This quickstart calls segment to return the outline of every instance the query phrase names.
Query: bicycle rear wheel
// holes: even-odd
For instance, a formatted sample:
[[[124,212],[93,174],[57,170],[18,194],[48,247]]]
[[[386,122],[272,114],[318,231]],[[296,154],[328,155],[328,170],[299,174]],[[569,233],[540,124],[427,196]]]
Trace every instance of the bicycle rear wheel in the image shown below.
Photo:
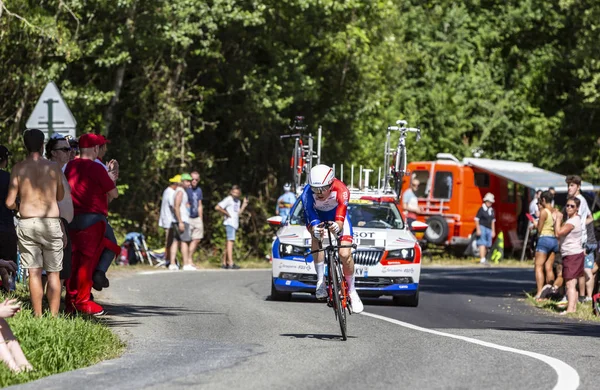
[[[332,259],[330,272],[332,281],[332,292],[334,303],[333,307],[337,318],[339,322],[342,335],[342,338],[345,342],[347,339],[347,331],[346,312],[342,302],[342,288],[343,284],[342,279],[343,277],[340,272],[339,262],[335,259]]]

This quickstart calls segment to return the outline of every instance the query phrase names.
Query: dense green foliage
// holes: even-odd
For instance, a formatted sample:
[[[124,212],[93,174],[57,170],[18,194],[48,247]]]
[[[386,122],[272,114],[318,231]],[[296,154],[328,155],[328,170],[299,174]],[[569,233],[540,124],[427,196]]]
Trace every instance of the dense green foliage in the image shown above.
[[[156,233],[157,207],[168,178],[181,170],[199,169],[208,212],[225,195],[230,184],[239,183],[251,201],[243,225],[245,246],[262,255],[271,235],[263,222],[271,213],[282,183],[286,180],[291,144],[279,141],[293,115],[304,114],[314,134],[318,125],[324,126],[324,163],[362,164],[376,169],[381,164],[385,127],[401,117],[423,129],[423,142],[409,150],[411,159],[431,159],[439,152],[453,152],[459,159],[481,149],[484,157],[527,161],[563,173],[582,173],[587,180],[600,182],[600,155],[598,151],[600,95],[600,2],[587,0],[428,0],[201,0],[109,0],[101,3],[76,0],[0,0],[0,142],[20,147],[19,133],[47,81],[55,80],[78,121],[80,132],[99,131],[113,140],[108,155],[121,161],[121,180],[129,189],[111,208],[129,228]],[[223,240],[217,214],[206,212],[207,244]]]

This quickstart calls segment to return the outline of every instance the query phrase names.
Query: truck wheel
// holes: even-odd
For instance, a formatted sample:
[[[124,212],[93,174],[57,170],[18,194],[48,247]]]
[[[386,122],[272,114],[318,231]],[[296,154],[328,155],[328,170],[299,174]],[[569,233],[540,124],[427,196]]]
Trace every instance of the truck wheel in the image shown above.
[[[270,297],[272,301],[290,301],[291,299],[291,293],[281,292],[276,289],[273,281],[272,280],[271,292]]]
[[[443,244],[447,240],[449,229],[447,221],[441,216],[436,215],[428,218],[426,222],[429,226],[425,232],[425,237],[427,241],[436,244]]]

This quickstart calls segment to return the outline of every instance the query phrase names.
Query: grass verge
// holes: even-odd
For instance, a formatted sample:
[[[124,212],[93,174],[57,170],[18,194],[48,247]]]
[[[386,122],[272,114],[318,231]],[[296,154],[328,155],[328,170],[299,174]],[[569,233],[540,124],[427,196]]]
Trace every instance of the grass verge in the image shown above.
[[[600,317],[596,317],[593,313],[591,302],[589,303],[578,303],[577,305],[576,312],[572,313],[566,315],[565,318],[577,319],[587,321],[600,322]],[[557,314],[565,310],[567,307],[559,307],[558,302],[551,300],[537,301],[534,299],[534,295],[527,293],[527,300],[531,305],[546,311],[547,312]]]
[[[28,294],[23,285],[18,285],[17,291],[9,295],[18,298],[23,302],[23,309],[12,318],[7,320],[28,359],[36,371],[27,373],[13,374],[4,364],[0,363],[0,387],[4,387],[27,382],[51,375],[86,367],[102,361],[120,356],[124,349],[124,343],[104,325],[95,319],[83,317],[73,317],[60,315],[56,318],[46,315],[41,318],[35,318],[31,309]],[[0,296],[3,301],[8,296]]]

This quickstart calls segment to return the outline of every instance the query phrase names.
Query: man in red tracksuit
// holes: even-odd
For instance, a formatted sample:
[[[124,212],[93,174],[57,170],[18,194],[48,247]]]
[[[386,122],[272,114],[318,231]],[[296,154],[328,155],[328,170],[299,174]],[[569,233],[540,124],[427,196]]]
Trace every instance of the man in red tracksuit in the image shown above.
[[[74,252],[85,254],[79,257],[78,264],[73,263],[72,277],[67,283],[67,306],[74,305],[76,310],[87,314],[96,315],[104,314],[103,308],[89,299],[92,283],[91,277],[96,267],[100,253],[91,254],[86,246],[97,245],[103,242],[105,230],[107,225],[108,203],[119,196],[116,184],[103,166],[95,162],[99,152],[99,148],[104,142],[103,138],[95,134],[84,134],[79,138],[80,158],[73,160],[68,163],[64,172],[71,188],[74,210],[74,217],[68,229],[75,233],[73,237]],[[101,229],[99,238],[95,232],[99,222],[104,222],[104,229]],[[80,238],[77,243],[78,233]],[[75,249],[79,244],[79,250]]]

